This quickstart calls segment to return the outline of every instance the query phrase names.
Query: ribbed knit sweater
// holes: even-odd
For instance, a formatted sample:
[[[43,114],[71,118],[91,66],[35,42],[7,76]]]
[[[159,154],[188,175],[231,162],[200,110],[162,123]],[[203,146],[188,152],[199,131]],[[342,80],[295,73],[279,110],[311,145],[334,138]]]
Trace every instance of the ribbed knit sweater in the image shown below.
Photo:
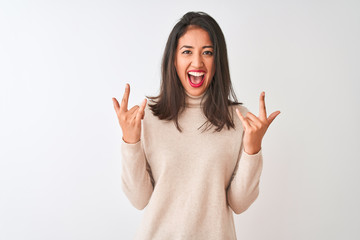
[[[186,91],[186,107],[179,117],[179,122],[182,132],[178,131],[173,121],[159,120],[146,105],[145,114],[142,124],[141,140],[133,144],[126,143],[123,139],[121,144],[122,160],[122,189],[133,206],[140,210],[145,209],[134,240],[231,240],[236,239],[236,235],[233,217],[233,212],[239,214],[246,210],[255,200],[259,193],[259,184],[263,163],[262,150],[252,155],[245,153],[242,142],[244,132],[242,124],[235,111],[237,107],[244,116],[248,110],[244,105],[229,106],[233,114],[235,129],[229,129],[225,126],[220,132],[214,132],[213,128],[203,133],[198,128],[207,120],[202,111],[202,100],[206,97],[205,93],[200,96],[191,96]]]

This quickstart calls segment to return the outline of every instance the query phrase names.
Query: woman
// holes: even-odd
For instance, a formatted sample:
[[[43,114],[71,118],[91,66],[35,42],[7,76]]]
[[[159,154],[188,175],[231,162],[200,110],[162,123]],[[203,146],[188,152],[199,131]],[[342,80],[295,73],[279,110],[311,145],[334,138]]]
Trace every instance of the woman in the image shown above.
[[[274,112],[268,118],[265,110],[264,91],[260,96],[260,116],[257,117],[236,101],[230,78],[225,40],[221,29],[213,18],[202,12],[187,12],[175,26],[170,34],[164,52],[162,64],[162,80],[160,94],[156,97],[148,97],[153,103],[148,105],[146,98],[139,106],[135,106],[128,110],[128,102],[130,87],[127,83],[121,105],[113,98],[114,107],[123,133],[122,144],[122,189],[134,207],[141,210],[147,206],[140,226],[134,239],[236,239],[236,236],[232,212],[239,214],[246,210],[255,200],[259,193],[259,184],[263,161],[261,147],[262,138],[270,124],[280,112]],[[229,99],[231,93],[235,101]]]

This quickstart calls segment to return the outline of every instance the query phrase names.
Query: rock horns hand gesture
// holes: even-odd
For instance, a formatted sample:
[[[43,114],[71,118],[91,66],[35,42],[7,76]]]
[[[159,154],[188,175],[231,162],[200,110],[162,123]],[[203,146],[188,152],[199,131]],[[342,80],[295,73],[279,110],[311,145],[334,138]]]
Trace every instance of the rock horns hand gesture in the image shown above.
[[[261,149],[261,143],[264,136],[269,126],[272,122],[280,113],[280,111],[273,112],[267,119],[267,116],[265,104],[265,92],[260,93],[260,102],[259,117],[257,117],[253,114],[251,112],[247,112],[246,117],[242,116],[242,115],[238,109],[236,109],[237,114],[239,117],[244,127],[244,132],[245,130],[243,141],[244,147],[244,151],[250,155],[258,153]]]
[[[136,143],[140,141],[141,133],[141,121],[144,117],[145,113],[145,108],[147,101],[146,97],[143,101],[140,106],[136,105],[129,110],[128,109],[128,101],[130,93],[130,85],[126,83],[125,92],[122,99],[121,106],[116,98],[112,98],[113,103],[118,119],[120,125],[122,129],[123,135],[123,140],[127,143],[131,144]]]

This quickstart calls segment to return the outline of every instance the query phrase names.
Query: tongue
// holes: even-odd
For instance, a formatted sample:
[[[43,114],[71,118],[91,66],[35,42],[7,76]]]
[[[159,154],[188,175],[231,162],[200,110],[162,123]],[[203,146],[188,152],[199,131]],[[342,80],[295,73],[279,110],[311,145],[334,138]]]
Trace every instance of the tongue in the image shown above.
[[[203,76],[195,76],[189,75],[190,77],[190,81],[195,84],[199,84],[201,81]]]

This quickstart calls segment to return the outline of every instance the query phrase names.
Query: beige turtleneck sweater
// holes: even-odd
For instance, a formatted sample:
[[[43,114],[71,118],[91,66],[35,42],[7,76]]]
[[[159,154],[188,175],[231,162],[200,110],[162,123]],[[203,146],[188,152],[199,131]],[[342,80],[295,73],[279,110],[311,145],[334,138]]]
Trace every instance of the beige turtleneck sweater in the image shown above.
[[[142,125],[141,140],[133,144],[128,144],[122,140],[122,189],[134,207],[140,210],[145,209],[142,220],[135,237],[136,240],[232,240],[236,238],[233,216],[233,212],[239,214],[246,210],[255,200],[259,193],[259,185],[263,162],[262,150],[255,154],[250,155],[243,151],[242,137],[244,132],[241,121],[236,114],[235,108],[239,109],[244,117],[248,109],[242,105],[230,106],[233,112],[233,117],[236,128],[228,130],[226,126],[219,132],[213,132],[214,127],[203,133],[198,128],[207,120],[202,111],[201,99],[207,95],[193,96],[186,93],[186,108],[179,118],[179,124],[183,131],[181,134],[177,129],[173,121],[160,120],[153,115],[147,104]]]

